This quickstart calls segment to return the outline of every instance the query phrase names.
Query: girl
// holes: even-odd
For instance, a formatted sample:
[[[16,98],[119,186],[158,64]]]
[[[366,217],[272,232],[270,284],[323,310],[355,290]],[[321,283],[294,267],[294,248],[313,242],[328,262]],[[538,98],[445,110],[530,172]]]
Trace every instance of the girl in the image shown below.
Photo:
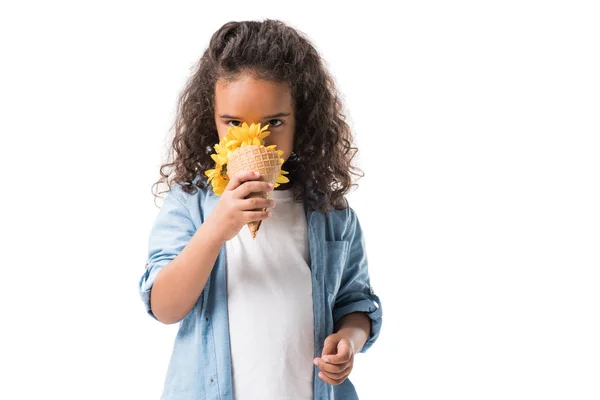
[[[335,86],[316,50],[303,35],[280,21],[268,20],[261,22],[229,22],[215,33],[179,100],[171,162],[160,167],[161,178],[155,185],[165,182],[170,189],[151,230],[146,270],[139,283],[140,295],[150,316],[166,324],[180,322],[161,399],[358,399],[353,386],[347,378],[353,368],[354,354],[366,351],[378,337],[382,321],[379,300],[370,287],[364,240],[358,219],[344,197],[352,185],[351,176],[361,172],[350,164],[356,152]],[[274,190],[270,199],[248,199],[250,193],[274,189],[251,170],[231,176],[221,196],[215,194],[204,173],[213,167],[213,145],[226,135],[229,127],[244,123],[268,124],[270,133],[264,143],[283,151],[283,168],[291,181]],[[252,239],[244,224],[259,220],[263,221],[257,237]],[[266,207],[266,212],[251,210]]]

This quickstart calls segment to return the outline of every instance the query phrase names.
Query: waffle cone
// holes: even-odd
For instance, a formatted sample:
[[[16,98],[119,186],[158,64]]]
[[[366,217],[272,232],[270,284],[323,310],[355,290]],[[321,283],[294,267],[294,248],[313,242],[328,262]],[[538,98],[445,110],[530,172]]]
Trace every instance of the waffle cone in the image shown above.
[[[230,154],[228,158],[227,171],[228,176],[231,177],[241,171],[255,171],[260,173],[259,180],[275,184],[281,169],[280,158],[276,150],[267,149],[263,146],[255,145],[249,145],[237,149]],[[260,227],[262,220],[249,222],[247,225],[250,231],[252,238],[255,238]],[[245,198],[270,198],[272,192],[253,192]],[[266,208],[258,208],[253,211],[266,211]]]

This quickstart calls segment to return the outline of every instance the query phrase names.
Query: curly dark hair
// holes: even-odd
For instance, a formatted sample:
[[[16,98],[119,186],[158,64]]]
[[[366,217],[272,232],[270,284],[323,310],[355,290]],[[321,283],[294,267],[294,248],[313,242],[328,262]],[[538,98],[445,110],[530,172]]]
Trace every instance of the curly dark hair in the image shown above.
[[[202,188],[206,183],[205,171],[215,166],[210,156],[214,152],[213,145],[219,141],[214,114],[215,87],[218,79],[234,80],[242,74],[248,74],[256,78],[287,83],[290,87],[295,108],[296,120],[293,151],[282,167],[288,171],[296,201],[306,201],[309,209],[327,212],[327,208],[345,209],[348,205],[345,195],[352,186],[358,186],[352,180],[352,175],[363,177],[363,171],[351,164],[358,150],[354,147],[352,134],[343,111],[342,102],[333,78],[327,71],[319,54],[304,34],[280,21],[267,19],[261,22],[256,21],[228,22],[213,34],[208,47],[200,59],[178,100],[176,120],[174,124],[175,133],[167,162],[160,167],[161,178],[152,187],[166,182],[170,191],[172,182],[179,183],[186,193],[195,193],[195,185]]]

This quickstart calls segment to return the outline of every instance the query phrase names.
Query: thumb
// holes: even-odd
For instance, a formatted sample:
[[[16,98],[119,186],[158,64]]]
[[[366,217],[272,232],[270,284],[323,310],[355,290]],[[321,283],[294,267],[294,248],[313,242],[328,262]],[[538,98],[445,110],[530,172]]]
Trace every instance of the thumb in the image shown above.
[[[326,361],[333,364],[342,364],[348,362],[352,357],[354,353],[352,345],[348,339],[343,339],[338,342],[337,348],[337,354],[326,357]]]
[[[325,355],[332,355],[337,353],[337,347],[339,340],[335,335],[330,335],[325,339],[324,346],[322,353],[322,357]]]
[[[337,347],[337,354],[342,355],[346,355],[346,356],[351,353],[351,346],[349,341],[347,340],[340,340]]]

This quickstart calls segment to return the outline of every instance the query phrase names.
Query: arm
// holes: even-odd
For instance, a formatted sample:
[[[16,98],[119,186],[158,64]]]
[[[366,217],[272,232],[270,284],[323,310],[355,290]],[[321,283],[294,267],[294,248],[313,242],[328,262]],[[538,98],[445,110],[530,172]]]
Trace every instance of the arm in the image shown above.
[[[156,318],[163,323],[169,324],[177,322],[185,317],[193,307],[200,295],[208,279],[220,250],[222,243],[210,234],[211,228],[208,219],[196,232],[190,240],[188,244],[175,259],[168,264],[158,273],[151,292],[151,308]]]
[[[348,260],[343,272],[340,286],[333,309],[334,333],[326,337],[321,357],[314,358],[314,363],[321,370],[318,375],[323,381],[333,385],[341,384],[349,375],[353,368],[354,354],[361,352],[365,352],[377,339],[381,330],[382,314],[379,298],[375,295],[370,286],[365,245],[360,225],[354,212],[349,208],[349,223],[342,240],[349,240],[349,249]]]
[[[360,352],[368,339],[371,331],[371,319],[363,312],[354,312],[346,315],[340,319],[334,330],[337,333],[342,337],[346,338],[352,345],[353,352],[356,353]]]
[[[266,182],[258,181],[260,175],[247,170],[233,176],[215,208],[197,230],[191,218],[190,213],[182,197],[183,190],[178,184],[168,193],[150,234],[147,268],[139,284],[139,292],[149,314],[156,319],[166,324],[177,322],[186,316],[197,302],[207,282],[216,260],[224,243],[236,235],[244,225],[250,221],[264,220],[270,215],[270,211],[252,211],[258,208],[270,208],[274,206],[273,200],[259,198],[246,198],[250,193],[270,190],[274,188]]]
[[[361,336],[352,330],[366,328],[367,338],[363,344],[358,340],[357,352],[365,353],[377,339],[380,333],[382,322],[382,311],[380,299],[373,291],[370,282],[365,242],[361,227],[358,218],[353,210],[349,208],[348,226],[342,238],[349,241],[349,252],[347,256],[347,263],[343,273],[340,286],[333,310],[334,326],[354,336]],[[361,316],[353,315],[349,321],[346,317],[360,312]],[[364,317],[369,320],[368,329],[365,322]]]
[[[200,295],[208,279],[220,250],[222,243],[212,232],[210,217],[196,230],[188,209],[182,198],[180,188],[174,187],[167,195],[150,233],[147,269],[140,283],[140,294],[149,314],[156,319],[166,324],[174,323],[182,319],[193,307]]]

